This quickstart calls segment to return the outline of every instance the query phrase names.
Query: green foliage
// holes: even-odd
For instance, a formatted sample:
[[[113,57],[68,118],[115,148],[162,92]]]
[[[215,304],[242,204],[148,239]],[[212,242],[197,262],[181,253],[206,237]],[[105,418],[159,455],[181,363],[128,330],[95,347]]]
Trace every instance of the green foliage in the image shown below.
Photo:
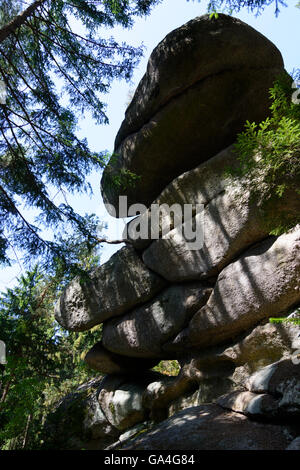
[[[109,155],[108,153],[106,157],[109,162],[106,168],[105,183],[106,187],[116,187],[122,190],[126,190],[126,188],[135,186],[137,180],[141,178],[141,176],[134,173],[129,170],[123,168],[117,169],[118,166],[120,155],[116,153]]]
[[[73,230],[72,236],[70,236],[67,230],[55,236],[55,241],[58,247],[56,256],[52,258],[51,262],[47,264],[46,269],[47,273],[51,273],[55,277],[65,284],[72,278],[77,275],[86,277],[89,270],[100,262],[98,237],[101,233],[103,229],[107,228],[106,224],[101,223],[98,217],[94,214],[90,214],[82,217],[81,222],[82,226]]]
[[[98,325],[89,331],[76,333],[68,333],[61,329],[54,319],[54,306],[59,295],[62,282],[60,269],[56,274],[46,277],[37,267],[20,278],[18,285],[13,289],[8,290],[0,296],[0,323],[1,339],[5,341],[7,348],[7,362],[0,379],[0,449],[42,449],[45,431],[44,426],[45,421],[56,410],[57,406],[66,395],[76,392],[78,385],[91,379],[95,374],[83,361],[85,354],[102,337],[102,325]],[[78,415],[82,410],[82,394],[77,401],[72,400],[73,411],[69,409],[67,422],[63,421],[65,426],[75,426],[72,431],[76,434],[75,425],[79,426],[82,420]],[[178,362],[174,361],[163,361],[154,369],[163,374],[173,376],[178,375],[180,368]],[[83,261],[92,267],[97,257]],[[64,412],[59,408],[58,412]]]
[[[270,323],[291,323],[295,325],[300,325],[300,318],[288,318],[282,317],[280,318],[271,318],[269,319]]]
[[[6,343],[7,353],[7,364],[3,369],[0,381],[0,449],[40,448],[41,444],[42,430],[45,418],[63,396],[72,391],[81,383],[91,378],[94,374],[83,362],[84,354],[102,337],[102,326],[98,325],[90,331],[77,333],[69,333],[61,329],[54,319],[54,307],[63,285],[68,282],[72,274],[64,271],[58,261],[56,271],[52,269],[47,275],[37,267],[20,278],[17,286],[0,295],[0,325],[1,339]],[[99,253],[95,249],[91,252],[87,252],[79,237],[77,247],[75,239],[65,240],[66,245],[72,247],[74,260],[77,252],[77,268],[89,269],[99,264]]]
[[[94,2],[87,0],[43,0],[39,2],[24,2],[20,0],[2,0],[0,7],[0,80],[5,84],[7,92],[6,103],[0,105],[0,263],[9,263],[13,256],[11,250],[19,250],[27,262],[38,256],[43,256],[46,263],[53,257],[60,257],[64,251],[57,238],[45,239],[41,232],[41,227],[49,227],[52,233],[59,233],[67,225],[69,231],[75,228],[85,234],[89,232],[82,217],[73,210],[68,203],[56,203],[51,195],[55,192],[63,196],[65,191],[78,192],[90,190],[85,178],[93,170],[100,171],[105,165],[105,152],[91,152],[85,139],[80,140],[76,135],[78,115],[89,112],[99,125],[109,123],[102,96],[109,91],[113,79],[130,80],[134,68],[142,55],[143,49],[101,37],[101,30],[119,25],[130,29],[136,16],[147,15],[158,0],[101,0]],[[19,16],[20,22],[8,29],[7,25],[34,4],[34,8],[26,18]],[[24,208],[34,209],[37,216],[32,223],[24,214]]]
[[[152,369],[162,374],[170,376],[176,376],[179,374],[180,370],[180,366],[177,360],[163,360],[156,366]]]
[[[297,309],[294,308],[290,309],[284,317],[270,317],[269,320],[270,323],[291,323],[295,325],[299,325],[300,327],[300,307],[296,308]]]
[[[271,5],[275,5],[275,15],[278,16],[281,6],[287,7],[287,3],[283,0],[210,0],[208,3],[208,10],[211,14],[211,18],[219,18],[216,16],[216,12],[222,12],[229,14],[238,13],[241,9],[245,8],[252,13],[259,14],[267,7]],[[199,2],[202,0],[198,0]]]
[[[140,179],[142,177],[141,176],[134,173],[129,170],[125,169],[121,169],[119,173],[117,174],[113,174],[111,180],[111,181],[113,185],[118,187],[123,190],[130,187],[134,187],[136,183],[136,181]]]
[[[224,12],[231,14],[239,12],[242,8],[247,8],[251,13],[255,13],[257,15],[261,13],[267,6],[271,5],[275,5],[275,14],[277,17],[280,11],[280,6],[287,6],[287,3],[283,0],[213,0],[209,2],[209,10],[220,11],[223,6],[225,8]]]
[[[292,97],[294,91],[292,87],[292,78],[284,73],[275,83],[270,92],[272,103],[270,109],[270,117],[258,124],[246,122],[245,131],[239,134],[235,148],[240,164],[239,169],[230,172],[242,176],[248,176],[247,183],[254,198],[265,207],[267,212],[268,203],[273,199],[283,197],[288,191],[300,194],[300,105],[293,102]],[[270,233],[277,235],[296,225],[299,221],[300,214],[289,214],[287,209],[286,216],[281,214],[278,218],[276,216],[269,220],[270,226]]]

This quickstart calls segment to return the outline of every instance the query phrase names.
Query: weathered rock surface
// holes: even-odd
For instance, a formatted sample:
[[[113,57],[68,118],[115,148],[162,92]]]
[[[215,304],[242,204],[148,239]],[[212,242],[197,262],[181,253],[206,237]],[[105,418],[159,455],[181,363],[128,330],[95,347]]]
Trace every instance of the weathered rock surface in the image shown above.
[[[264,200],[263,169],[250,176],[251,184],[238,172],[227,172],[240,166],[233,145],[246,120],[259,122],[269,114],[269,89],[283,68],[282,55],[270,41],[240,20],[221,14],[218,19],[198,18],[170,33],[152,53],[146,73],[138,87],[116,139],[114,155],[103,173],[102,190],[104,201],[113,204],[108,210],[112,215],[126,217],[118,209],[118,195],[128,196],[128,204],[138,203],[129,215],[141,214],[127,225],[127,245],[103,265],[93,270],[87,278],[73,280],[62,294],[56,312],[56,318],[62,326],[72,331],[82,331],[104,322],[102,338],[87,354],[85,360],[90,367],[108,375],[85,384],[61,401],[56,410],[47,417],[44,433],[45,448],[76,449],[222,450],[268,450],[299,449],[300,383],[300,344],[299,325],[288,323],[268,323],[269,317],[286,316],[300,304],[300,225],[280,237],[270,237],[269,218],[275,223],[283,213],[285,220],[300,213],[300,197],[287,188],[281,197]],[[178,377],[170,377],[148,370],[161,360],[177,358],[181,367]],[[198,228],[196,240],[189,240],[185,228]]]
[[[300,413],[300,363],[294,364],[291,359],[285,359],[262,368],[250,377],[245,384],[249,391],[237,391],[220,397],[216,402],[222,407],[254,417],[259,417],[267,419],[277,418],[286,419],[299,419]]]
[[[287,450],[300,450],[300,437],[298,437],[292,441],[286,449]]]
[[[125,315],[120,318],[113,319],[103,324],[103,344],[105,348],[115,353],[131,357],[152,358],[163,356],[162,351],[162,345],[185,327],[192,316],[200,307],[204,305],[212,289],[204,287],[202,283],[192,283],[172,286],[166,289],[153,300]]]
[[[233,389],[239,389],[245,386],[246,382],[253,373],[266,366],[283,359],[289,359],[294,353],[294,349],[300,349],[300,344],[298,347],[298,338],[300,331],[299,326],[288,321],[296,314],[294,312],[286,317],[286,321],[279,323],[270,323],[265,321],[241,335],[233,342],[229,342],[225,344],[203,349],[199,351],[189,351],[186,358],[179,359],[181,367],[180,373],[178,379],[183,378],[193,380],[201,384],[202,394],[206,388],[205,395],[209,395],[212,400],[223,394],[228,392]],[[216,386],[215,379],[219,378],[224,390],[222,394],[220,387]]]
[[[215,353],[210,356],[214,356],[216,361],[221,360],[228,360],[233,362],[237,366],[242,366],[246,364],[251,374],[259,369],[277,361],[290,358],[296,348],[298,337],[300,332],[299,325],[289,322],[295,313],[282,317],[287,320],[280,323],[263,323],[253,328],[241,337],[233,344],[226,347],[219,347],[215,348]]]
[[[103,347],[102,342],[97,342],[85,356],[85,362],[93,369],[103,373],[104,374],[132,374],[142,370],[149,369],[153,367],[157,364],[158,360],[152,359],[146,359],[132,358],[116,354],[109,351]]]
[[[290,359],[286,359],[270,365],[258,371],[250,377],[246,384],[247,389],[251,392],[258,393],[267,393],[274,396],[280,396],[279,407],[291,407],[298,408],[298,412],[300,412],[300,362],[295,363]]]
[[[66,288],[60,298],[56,308],[56,320],[65,328],[71,331],[79,331],[86,330],[112,317],[120,315],[139,304],[146,302],[157,294],[166,284],[164,280],[146,267],[133,248],[126,246],[113,255],[108,262],[90,272],[90,280],[74,279]]]
[[[241,187],[234,188],[230,185],[230,190],[219,195],[207,205],[203,212],[193,218],[194,225],[193,232],[196,226],[201,227],[204,233],[203,247],[199,249],[190,249],[193,245],[186,235],[185,226],[190,222],[186,222],[152,243],[148,249],[143,253],[143,260],[146,265],[166,279],[172,282],[178,282],[195,279],[204,279],[217,275],[229,261],[246,247],[256,241],[266,237],[268,232],[261,224],[261,215],[253,203],[251,209],[248,204],[250,196],[247,191],[241,191]],[[239,200],[236,199],[239,193]]]
[[[217,404],[224,408],[240,413],[254,417],[263,417],[269,419],[273,418],[282,417],[280,411],[281,411],[278,405],[278,401],[272,396],[268,394],[258,394],[252,393],[248,391],[236,391],[226,395],[222,396],[217,400]],[[289,413],[285,413],[285,415],[289,416]],[[291,415],[294,414],[292,409]]]
[[[149,205],[167,184],[178,175],[208,159],[234,141],[238,132],[242,130],[246,120],[259,122],[267,116],[269,104],[268,91],[274,80],[283,69],[283,61],[280,53],[271,42],[255,30],[238,19],[221,14],[217,20],[210,20],[208,14],[191,21],[167,35],[152,53],[148,65],[147,71],[140,83],[129,107],[115,143],[115,152],[119,157],[113,158],[109,166],[105,169],[102,180],[103,199],[118,208],[118,195],[125,194],[129,197],[129,204],[138,203]],[[113,186],[111,176],[120,170],[132,172],[141,177],[135,183],[134,187]]]
[[[147,411],[143,404],[143,394],[148,384],[159,379],[161,374],[150,372],[130,379],[130,378],[119,375],[113,375],[105,377],[100,385],[98,400],[105,416],[109,423],[116,428],[123,431],[145,420],[147,416]]]
[[[245,414],[245,415],[266,420],[271,420],[273,419],[291,421],[299,420],[300,412],[300,408],[297,404],[292,403],[293,399],[288,403],[267,393],[254,393],[247,391],[236,391],[220,397],[216,403],[226,409]]]
[[[295,432],[286,427],[274,424],[258,423],[251,421],[245,416],[241,414],[230,412],[225,412],[222,408],[217,405],[203,405],[195,407],[189,408],[178,413],[155,427],[150,431],[135,439],[128,445],[124,448],[130,450],[186,450],[190,449],[197,450],[284,450],[291,442],[295,436]]]
[[[172,210],[168,211],[164,208],[180,207],[183,215],[185,204],[191,204],[196,212],[196,204],[202,204],[205,206],[212,200],[216,198],[225,191],[225,188],[233,184],[233,178],[225,171],[229,168],[236,168],[237,164],[236,154],[234,152],[233,146],[229,146],[210,159],[195,168],[180,175],[171,182],[151,204],[160,207],[162,214],[158,219],[154,219],[155,225],[154,229],[162,236],[168,233],[174,228],[182,223],[182,217],[174,217]],[[128,223],[124,230],[123,238],[131,240],[130,241],[137,250],[142,250],[148,247],[153,241],[153,228],[151,231],[151,215],[153,219],[153,213],[150,206],[145,212]],[[189,220],[189,214],[185,213],[185,221]],[[146,235],[145,239],[141,238],[141,233],[144,236],[144,230]],[[190,217],[196,214],[191,213]],[[141,227],[146,227],[143,231]]]
[[[184,394],[182,395],[176,400],[171,403],[168,409],[168,417],[170,417],[179,412],[185,409],[197,406],[200,404],[199,399],[199,392],[197,389],[194,393]]]
[[[235,257],[255,242],[267,237],[269,230],[266,220],[266,211],[258,206],[242,178],[226,185],[224,191],[208,203],[203,212],[193,218],[193,231],[201,242],[201,229],[203,233],[203,245],[199,250],[196,242],[191,242],[190,235],[186,230],[186,226],[189,221],[175,228],[160,239],[153,242],[143,254],[143,260],[148,267],[169,281],[178,282],[195,279],[205,279],[216,275]],[[288,213],[296,215],[300,213],[300,199],[298,194],[293,192],[286,192],[283,197],[275,197],[269,202],[268,213],[270,218],[272,212],[288,217]],[[196,225],[199,229],[196,235]]]
[[[236,261],[227,266],[220,274],[211,296],[206,305],[194,315],[187,328],[180,333],[174,340],[163,347],[166,352],[177,351],[183,351],[187,348],[201,348],[217,344],[232,338],[263,319],[273,316],[277,316],[300,301],[300,288],[299,284],[300,272],[300,229],[298,225],[295,229],[277,238],[267,239],[248,250]]]
[[[116,441],[105,449],[107,451],[117,450],[128,441],[134,437],[138,434],[143,431],[148,430],[152,427],[153,427],[153,423],[145,421],[146,422],[139,423],[135,425],[131,428],[124,432],[120,435],[117,441]]]
[[[172,407],[171,403],[180,401],[182,405],[181,398],[194,389],[195,389],[195,385],[191,381],[182,379],[180,380],[176,377],[162,376],[159,380],[150,383],[145,390],[143,394],[143,405],[145,408],[150,410],[150,417],[152,421],[160,421],[168,417],[169,410],[169,406]],[[187,403],[191,406],[190,402],[185,402],[188,407]]]
[[[106,418],[102,411],[97,398],[97,391],[102,381],[101,377],[80,385],[75,392],[68,395],[59,403],[54,412],[47,416],[43,432],[44,449],[80,450],[85,449],[96,450],[103,449],[117,440],[120,433]]]
[[[192,401],[194,405],[216,401],[220,396],[245,389],[245,384],[252,374],[266,366],[283,359],[289,359],[295,355],[295,349],[300,349],[299,337],[300,333],[299,325],[292,323],[291,320],[299,316],[297,308],[293,313],[289,314],[283,322],[270,323],[266,320],[259,325],[240,335],[233,341],[220,345],[198,350],[187,350],[184,357],[178,359],[181,366],[179,374],[172,385],[173,389],[181,390],[181,395],[197,384],[197,402]],[[183,402],[188,403],[191,397],[190,393]],[[180,407],[180,397],[178,401]]]
[[[142,405],[142,397],[144,389],[141,385],[132,383],[123,383],[119,378],[112,377],[109,379],[109,384],[105,384],[100,392],[99,397],[100,406],[109,422],[115,427],[120,430],[123,431],[140,422],[144,421],[146,417],[145,411]]]

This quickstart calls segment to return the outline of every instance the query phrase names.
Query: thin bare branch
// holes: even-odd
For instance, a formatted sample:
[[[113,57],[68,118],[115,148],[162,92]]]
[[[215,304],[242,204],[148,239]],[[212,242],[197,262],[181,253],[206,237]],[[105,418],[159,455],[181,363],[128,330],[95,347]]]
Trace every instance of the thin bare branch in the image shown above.
[[[101,238],[93,237],[100,245],[100,243],[115,244],[120,244],[124,243],[131,244],[132,242],[130,240],[126,239],[113,240],[109,240],[105,238]]]

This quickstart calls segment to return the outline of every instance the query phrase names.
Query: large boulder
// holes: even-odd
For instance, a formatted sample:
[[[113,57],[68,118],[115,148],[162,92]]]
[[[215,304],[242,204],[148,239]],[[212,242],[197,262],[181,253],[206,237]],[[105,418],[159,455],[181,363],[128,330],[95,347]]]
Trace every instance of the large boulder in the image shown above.
[[[149,358],[164,357],[162,353],[162,348],[163,344],[173,337],[187,325],[190,319],[205,303],[212,289],[205,287],[198,282],[180,285],[174,285],[166,289],[151,301],[133,310],[122,317],[110,320],[104,323],[103,328],[103,336],[102,340],[105,348],[115,353],[131,357]]]
[[[275,362],[290,358],[295,356],[295,349],[300,349],[299,338],[300,330],[298,325],[293,323],[298,310],[283,318],[281,322],[270,323],[265,320],[257,326],[238,336],[235,340],[200,350],[194,350],[187,349],[183,357],[179,359],[181,368],[172,388],[186,390],[197,384],[198,390],[197,404],[208,403],[216,400],[222,395],[244,389],[246,383],[255,372]]]
[[[258,325],[253,327],[246,332],[238,336],[234,341],[230,341],[224,344],[214,346],[197,351],[190,351],[186,353],[186,357],[180,358],[181,370],[178,378],[188,378],[202,383],[216,377],[221,377],[224,383],[227,376],[237,389],[245,385],[246,380],[255,372],[266,366],[278,361],[291,358],[294,354],[294,350],[300,348],[299,341],[299,336],[300,332],[299,325],[293,323],[295,312],[285,317],[282,317],[281,322],[271,323],[265,320]],[[224,393],[229,392],[226,389]]]
[[[300,362],[298,359],[295,364],[292,359],[286,359],[270,365],[258,371],[250,377],[246,384],[247,389],[251,392],[256,393],[267,393],[276,397],[280,397],[279,407],[292,407],[297,408],[300,412]]]
[[[245,414],[250,416],[268,419],[278,418],[299,419],[300,413],[300,360],[295,363],[291,359],[285,359],[269,365],[256,372],[246,381],[245,385],[248,391],[237,391],[223,396],[218,399],[217,403],[224,408]]]
[[[167,184],[171,182],[176,176],[210,158],[235,140],[237,133],[241,131],[246,121],[260,121],[266,117],[269,111],[269,100],[268,91],[276,78],[283,70],[283,62],[280,52],[268,39],[248,25],[237,19],[230,16],[220,15],[218,19],[210,19],[208,14],[193,20],[173,31],[155,48],[150,57],[146,74],[142,79],[128,108],[115,142],[115,151],[110,163],[103,173],[102,190],[104,200],[118,209],[118,197],[122,194],[127,195],[129,204],[138,203],[149,205]],[[127,178],[133,173],[139,177],[132,186]],[[116,184],[115,175],[120,184]]]
[[[151,420],[158,421],[165,419],[172,410],[176,409],[176,404],[178,408],[178,402],[180,401],[182,407],[187,407],[192,406],[190,399],[191,392],[196,388],[195,385],[188,380],[178,380],[178,377],[170,376],[162,376],[160,379],[149,384],[145,390],[143,396],[143,404],[145,408],[150,410],[150,416]],[[184,403],[181,399],[186,397],[186,401]],[[175,403],[174,407],[171,406]]]
[[[143,395],[145,390],[150,383],[161,379],[161,374],[151,371],[145,373],[130,377],[122,375],[114,375],[106,376],[100,385],[98,398],[100,406],[109,423],[115,428],[121,431],[128,429],[137,424],[142,422],[147,418],[149,411],[144,407],[143,400]]]
[[[222,396],[217,400],[217,404],[221,406],[225,409],[244,414],[250,417],[267,420],[299,418],[300,414],[300,410],[292,406],[292,407],[281,406],[280,401],[271,395],[267,394],[258,394],[247,391],[236,391],[223,396]]]
[[[146,412],[143,407],[142,400],[144,389],[142,385],[137,383],[127,382],[116,376],[106,377],[99,394],[99,403],[108,421],[116,428],[123,431],[145,420],[146,416]]]
[[[85,357],[85,361],[89,367],[100,372],[104,374],[134,374],[137,370],[142,371],[140,370],[150,369],[156,365],[157,365],[158,359],[147,359],[133,358],[119,355],[107,350],[103,347],[102,342],[98,342],[89,350]]]
[[[151,299],[165,286],[166,282],[159,276],[149,270],[132,247],[126,246],[113,255],[108,262],[90,272],[88,279],[75,278],[64,290],[57,304],[55,316],[57,321],[65,328],[72,331],[80,331],[87,330],[100,323],[112,317],[120,315],[134,307]]]
[[[215,357],[209,363],[227,360],[232,362],[237,367],[246,365],[251,374],[266,366],[284,359],[288,359],[294,354],[300,331],[299,325],[292,322],[296,311],[287,316],[283,316],[280,322],[271,323],[266,321],[248,331],[240,337],[232,344],[225,346],[213,348],[206,356]],[[207,361],[207,359],[202,358],[202,361]]]
[[[143,254],[143,260],[148,267],[169,281],[176,282],[197,279],[204,279],[218,275],[227,264],[240,253],[254,243],[267,237],[272,212],[277,215],[281,214],[286,217],[300,213],[300,201],[299,194],[291,191],[286,191],[282,197],[273,197],[268,204],[268,218],[266,218],[266,210],[264,206],[259,207],[243,177],[226,185],[224,191],[208,203],[205,208],[190,221],[178,226],[158,240],[154,241]],[[192,225],[195,240],[191,242],[189,233],[186,229],[188,224]]]
[[[80,385],[74,392],[73,392],[64,397],[56,406],[54,410],[46,416],[45,424],[43,429],[42,438],[44,442],[43,448],[47,450],[80,450],[84,449],[95,450],[103,449],[118,439],[121,432],[108,421],[103,412],[98,401],[98,389],[102,382],[102,376]]]
[[[247,251],[234,262],[227,266],[220,274],[207,304],[194,315],[187,328],[174,339],[162,348],[167,352],[183,352],[190,348],[202,348],[220,343],[230,339],[266,318],[278,315],[300,302],[300,289],[299,285],[300,265],[300,225],[277,238],[271,237],[258,244]]]
[[[123,448],[127,450],[191,450],[284,450],[296,436],[294,430],[287,427],[273,424],[252,422],[244,415],[237,413],[225,411],[217,405],[209,404],[189,408],[178,413],[135,439]]]
[[[234,178],[227,172],[228,168],[237,169],[238,163],[234,149],[234,146],[229,146],[207,161],[201,164],[195,168],[180,175],[164,188],[160,195],[156,198],[147,210],[129,222],[124,230],[123,236],[139,251],[147,248],[153,241],[153,231],[156,230],[161,238],[182,223],[183,216],[174,216],[172,209],[180,207],[185,221],[194,216],[197,210],[197,204],[200,210],[211,201],[216,199],[220,195],[224,193],[226,187],[230,187],[233,183]],[[159,207],[161,214],[158,218],[153,217],[153,212],[152,207]],[[184,206],[188,204],[192,205],[192,210],[190,214],[184,211]],[[155,227],[150,227],[152,222]],[[171,210],[166,210],[167,207]]]

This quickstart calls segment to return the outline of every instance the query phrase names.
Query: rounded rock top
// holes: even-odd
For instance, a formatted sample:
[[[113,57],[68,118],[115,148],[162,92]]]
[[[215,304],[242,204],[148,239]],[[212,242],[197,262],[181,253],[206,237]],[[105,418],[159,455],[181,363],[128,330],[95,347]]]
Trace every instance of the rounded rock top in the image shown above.
[[[236,18],[221,13],[217,19],[205,15],[192,20],[168,34],[153,51],[149,60],[146,73],[139,83],[133,98],[125,113],[125,118],[116,137],[114,155],[104,172],[101,184],[104,201],[116,207],[119,195],[128,195],[128,204],[139,203],[149,205],[157,196],[176,176],[202,163],[233,142],[247,120],[259,122],[267,117],[269,110],[269,89],[284,69],[283,60],[280,52],[275,45],[255,29]],[[125,178],[132,173],[138,177],[131,184]],[[117,185],[113,183],[115,175],[121,176]]]

